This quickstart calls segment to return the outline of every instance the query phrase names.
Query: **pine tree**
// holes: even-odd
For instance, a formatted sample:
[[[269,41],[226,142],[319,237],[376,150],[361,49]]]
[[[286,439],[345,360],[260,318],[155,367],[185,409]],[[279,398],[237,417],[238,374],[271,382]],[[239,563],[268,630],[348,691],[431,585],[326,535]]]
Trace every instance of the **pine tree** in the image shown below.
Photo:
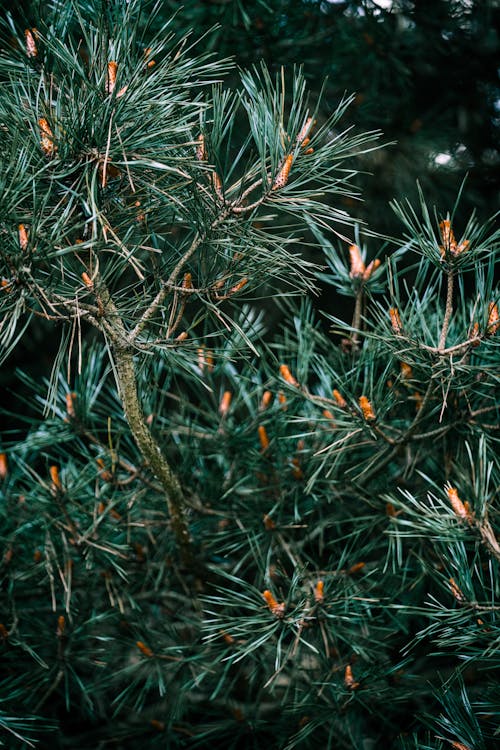
[[[2,569],[0,721],[6,747],[97,748],[364,748],[486,750],[498,743],[499,531],[498,390],[499,292],[494,273],[500,235],[492,222],[463,217],[460,201],[441,209],[401,200],[392,204],[403,238],[384,239],[336,206],[343,197],[355,198],[356,157],[380,146],[378,134],[342,129],[351,101],[344,98],[324,121],[299,69],[270,74],[264,65],[242,73],[238,89],[223,84],[230,66],[160,21],[160,5],[87,0],[50,8],[28,29],[9,21],[0,57],[1,197],[1,334],[5,361],[38,318],[61,338],[49,382],[19,373],[30,403],[15,432],[4,431],[0,456]],[[318,283],[352,303],[352,319],[317,314],[310,301]],[[275,296],[282,312],[283,330],[268,333],[261,299]]]

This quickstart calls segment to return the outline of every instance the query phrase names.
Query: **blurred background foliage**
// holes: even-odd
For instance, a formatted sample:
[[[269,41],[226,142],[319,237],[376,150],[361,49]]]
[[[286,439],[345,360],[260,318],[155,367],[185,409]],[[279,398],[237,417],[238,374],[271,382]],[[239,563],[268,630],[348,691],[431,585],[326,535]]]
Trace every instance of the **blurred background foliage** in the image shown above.
[[[430,205],[437,204],[443,212],[452,207],[460,185],[466,177],[460,210],[465,217],[475,209],[480,220],[488,218],[498,208],[499,172],[500,91],[498,77],[500,4],[495,0],[243,0],[188,0],[182,5],[175,0],[160,0],[156,26],[174,14],[173,28],[180,38],[191,30],[193,38],[203,38],[199,47],[212,50],[219,57],[230,56],[239,68],[247,68],[263,60],[273,73],[284,67],[302,66],[311,91],[311,107],[323,91],[317,119],[326,119],[344,94],[356,94],[339,127],[352,126],[356,131],[381,130],[387,147],[362,155],[353,166],[361,172],[356,179],[362,201],[345,197],[342,208],[359,217],[374,231],[393,236],[400,233],[400,224],[389,205],[391,199],[416,198],[418,181]],[[2,390],[13,387],[12,373],[18,365],[36,374],[48,374],[54,357],[44,324],[36,323],[0,376]],[[39,18],[58,12],[58,1],[48,3],[37,0],[27,0],[14,4],[4,1],[2,13],[11,12],[15,22],[36,28]],[[317,305],[335,315],[338,302],[322,298]],[[236,66],[227,83],[236,86],[240,77]],[[378,251],[381,243],[373,243],[373,253]]]

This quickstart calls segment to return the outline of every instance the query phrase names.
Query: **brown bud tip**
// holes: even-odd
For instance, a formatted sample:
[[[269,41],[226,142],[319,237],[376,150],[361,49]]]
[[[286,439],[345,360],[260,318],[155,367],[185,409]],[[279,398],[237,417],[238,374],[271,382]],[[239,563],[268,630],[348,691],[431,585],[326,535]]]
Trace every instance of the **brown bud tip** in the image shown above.
[[[107,67],[107,72],[105,88],[107,94],[111,94],[114,90],[116,85],[117,70],[118,66],[116,61],[109,61]]]
[[[356,682],[354,679],[351,665],[349,664],[345,667],[344,679],[344,683],[347,688],[351,690],[355,690],[359,686],[359,682]]]
[[[85,272],[84,271],[81,275],[84,284],[89,290],[93,289],[93,282],[90,276]]]
[[[351,566],[348,571],[348,574],[352,575],[355,574],[364,568],[366,564],[365,562],[358,562]]]
[[[312,117],[308,117],[305,123],[297,136],[297,143],[303,147],[307,146],[311,139],[307,137],[310,132],[314,123]]]
[[[465,520],[471,520],[472,518],[469,506],[466,506],[459,497],[458,492],[456,488],[449,486],[451,487],[446,488],[447,494],[452,508],[457,516]]]
[[[153,652],[145,643],[141,641],[137,641],[136,644],[137,647],[142,654],[147,657],[151,657],[153,656]]]
[[[316,584],[314,588],[314,598],[316,603],[322,603],[324,600],[324,581],[320,580],[316,583]]]
[[[333,398],[335,399],[337,406],[338,406],[343,409],[346,408],[347,404],[345,400],[341,394],[336,388],[332,392]]]
[[[64,635],[66,626],[65,619],[66,618],[62,615],[61,614],[58,618],[57,623],[57,628],[56,633],[58,637],[62,637]]]
[[[19,245],[21,250],[24,251],[28,248],[28,234],[26,228],[24,224],[19,224],[18,228],[19,238]]]
[[[74,404],[76,397],[76,393],[72,392],[68,392],[65,397],[66,405],[66,410],[68,417],[73,418],[75,417],[75,411]]]
[[[276,528],[276,525],[273,519],[267,514],[265,514],[263,518],[263,522],[266,530],[270,531]]]
[[[261,410],[265,410],[270,404],[272,400],[273,396],[272,392],[269,390],[265,390],[262,396],[260,407]]]
[[[0,453],[0,479],[3,480],[7,477],[8,471],[8,465],[7,454],[3,452],[4,453]]]
[[[365,266],[359,247],[354,244],[349,247],[350,263],[350,278],[356,278],[363,277],[365,272]]]
[[[361,409],[363,416],[366,421],[371,421],[375,420],[375,413],[373,409],[372,404],[366,396],[361,396],[359,399],[359,405]]]
[[[363,274],[363,280],[366,281],[370,278],[373,273],[380,265],[381,261],[378,259],[373,259],[366,268]]]
[[[391,322],[391,326],[393,330],[396,334],[402,334],[402,325],[400,316],[397,308],[391,308],[389,311],[390,320]]]
[[[413,371],[411,366],[404,362],[400,362],[400,367],[401,375],[403,379],[407,380],[411,379],[413,375]]]
[[[500,327],[500,317],[498,307],[498,305],[492,302],[488,307],[488,316],[487,331],[489,335],[493,335],[497,332]]]
[[[285,610],[285,603],[278,603],[272,594],[269,590],[265,590],[262,595],[265,600],[268,607],[274,616],[281,618],[284,616]]]
[[[49,467],[49,471],[52,483],[52,490],[62,490],[62,485],[60,480],[58,467],[54,465]]]
[[[288,366],[284,364],[281,364],[279,370],[281,375],[286,382],[295,387],[299,387],[299,383],[292,375]]]
[[[223,395],[219,404],[219,412],[223,417],[228,413],[231,403],[232,399],[232,395],[231,391],[226,390]]]
[[[38,33],[36,28],[25,29],[26,53],[27,57],[36,57],[38,54],[38,52],[35,39]]]
[[[248,278],[243,278],[232,287],[230,289],[227,296],[231,296],[235,294],[241,290],[248,282]]]
[[[453,578],[449,578],[449,585],[451,592],[456,600],[461,603],[465,601],[465,597],[463,593]]]
[[[40,137],[41,147],[46,156],[51,156],[57,151],[57,147],[54,143],[53,138],[53,134],[49,124],[46,118],[39,118],[38,123],[40,130]]]
[[[286,157],[283,165],[277,175],[272,186],[272,189],[275,190],[279,189],[285,186],[288,182],[289,176],[293,162],[293,155],[289,153]]]
[[[268,449],[269,445],[269,440],[266,429],[264,425],[259,425],[258,430],[258,434],[262,452],[264,452]]]

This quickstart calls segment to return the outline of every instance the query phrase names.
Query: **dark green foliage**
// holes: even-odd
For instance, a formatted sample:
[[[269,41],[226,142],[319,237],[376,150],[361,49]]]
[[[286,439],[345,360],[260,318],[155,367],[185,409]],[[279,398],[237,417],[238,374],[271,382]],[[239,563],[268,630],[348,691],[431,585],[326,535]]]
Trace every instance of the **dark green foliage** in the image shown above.
[[[180,35],[178,25],[231,10],[248,28],[274,4],[195,4],[161,28],[164,9],[139,2],[89,3],[51,4],[36,21],[38,55],[27,57],[22,23],[7,23],[0,60],[0,151],[4,165],[0,179],[2,356],[6,358],[39,316],[61,341],[49,379],[18,373],[17,382],[29,396],[21,417],[14,402],[4,413],[14,427],[3,431],[0,461],[1,623],[0,741],[7,748],[238,748],[392,750],[491,750],[499,744],[499,507],[499,289],[494,275],[500,237],[496,224],[467,213],[460,198],[434,210],[421,188],[417,200],[392,204],[402,237],[388,241],[365,229],[343,209],[354,197],[358,162],[377,147],[377,133],[345,130],[350,100],[339,96],[326,119],[331,93],[317,105],[300,70],[275,75],[262,65],[242,74],[237,89],[221,82],[230,67]],[[330,297],[350,299],[354,317],[315,313],[309,298],[319,281]],[[283,327],[270,335],[256,300],[276,293]],[[109,61],[118,62],[116,87],[110,90]],[[224,27],[214,37],[221,42],[231,31]]]

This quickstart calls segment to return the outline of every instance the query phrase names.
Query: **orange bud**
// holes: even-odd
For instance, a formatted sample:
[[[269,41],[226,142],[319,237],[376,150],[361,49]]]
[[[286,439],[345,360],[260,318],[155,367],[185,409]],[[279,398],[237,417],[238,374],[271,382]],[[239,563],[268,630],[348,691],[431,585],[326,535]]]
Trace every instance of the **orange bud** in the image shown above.
[[[243,278],[236,284],[232,287],[230,289],[227,296],[231,296],[235,294],[243,288],[248,282],[248,278]]]
[[[413,371],[411,366],[404,362],[400,362],[400,369],[402,378],[407,380],[412,378],[413,374]]]
[[[286,397],[283,392],[279,391],[277,395],[278,401],[282,406],[282,408],[286,411],[287,408],[286,403],[287,400]]]
[[[112,481],[113,477],[112,473],[105,468],[105,464],[102,458],[97,458],[96,461],[97,465],[99,468],[99,472],[101,477],[103,481],[108,482]]]
[[[372,274],[380,265],[381,261],[378,259],[373,259],[366,268],[363,274],[363,280],[366,281],[370,278]]]
[[[415,400],[415,410],[418,412],[422,406],[423,398],[421,394],[417,392],[414,392],[413,397],[414,402]]]
[[[500,317],[498,308],[497,304],[491,302],[488,307],[488,316],[487,331],[489,335],[493,335],[497,332],[500,327]]]
[[[479,325],[477,322],[475,322],[470,333],[470,338],[473,339],[479,339],[480,336]],[[472,344],[472,346],[476,347],[480,345],[481,342],[478,340],[474,340]]]
[[[281,376],[291,385],[296,387],[300,387],[298,382],[292,375],[288,366],[284,364],[282,364],[279,369]]]
[[[314,148],[310,147],[311,148],[306,149],[304,153],[307,155],[314,153]]]
[[[147,657],[151,657],[154,655],[152,650],[143,642],[141,641],[137,641],[136,644],[137,648],[140,650],[143,655]]]
[[[206,350],[204,346],[203,346],[198,349],[198,366],[201,372],[204,372],[205,369],[211,372],[213,369],[213,356],[210,350]]]
[[[451,505],[456,515],[463,519],[469,520],[469,522],[472,518],[470,510],[461,500],[458,495],[457,489],[449,486],[446,490]]]
[[[72,392],[68,392],[65,397],[66,403],[66,411],[69,418],[75,418],[75,413],[74,402],[76,397],[76,393]]]
[[[211,176],[212,180],[213,188],[214,186],[215,191],[218,195],[220,198],[222,195],[222,182],[220,176],[215,172],[213,172]]]
[[[289,176],[293,162],[293,155],[289,153],[286,157],[283,165],[277,175],[272,186],[272,190],[276,190],[282,188],[287,184]]]
[[[35,549],[34,553],[33,554],[33,561],[36,563],[40,562],[40,561],[42,558],[42,553],[39,549]]]
[[[36,57],[38,54],[38,52],[35,39],[38,34],[36,27],[31,29],[26,29],[24,33],[25,34],[26,48],[26,53],[27,57]]]
[[[52,156],[57,150],[57,146],[54,144],[52,131],[48,123],[47,119],[41,117],[38,121],[40,132],[41,147],[46,156]]]
[[[349,664],[345,667],[344,679],[344,683],[347,688],[351,690],[355,690],[359,686],[359,682],[356,682],[354,679],[351,665]]]
[[[61,480],[60,480],[58,467],[54,465],[49,467],[49,471],[52,483],[52,488],[51,488],[53,492],[61,491],[62,487]]]
[[[57,627],[56,634],[58,637],[62,637],[65,633],[66,624],[65,621],[65,617],[61,614],[58,618],[57,623]]]
[[[456,600],[461,603],[465,601],[465,597],[463,593],[456,583],[454,578],[449,578],[449,585],[451,592]]]
[[[264,452],[268,449],[269,445],[269,440],[266,429],[264,425],[259,425],[258,430],[258,434],[262,452]]]
[[[9,633],[6,627],[5,627],[3,623],[0,623],[0,637],[5,640],[8,638]]]
[[[440,230],[443,244],[440,249],[443,256],[445,255],[446,251],[453,252],[456,247],[456,242],[454,234],[449,220],[442,220],[439,225]]]
[[[402,333],[402,324],[398,309],[396,308],[391,308],[389,311],[390,318],[393,331],[398,335]]]
[[[7,454],[5,453],[0,453],[0,479],[3,480],[5,479],[8,473],[8,465]]]
[[[314,588],[314,598],[316,603],[322,603],[324,600],[324,582],[323,580],[319,580],[316,584]]]
[[[455,750],[472,750],[469,746],[457,741],[453,741],[450,746]]]
[[[28,236],[27,231],[24,224],[19,224],[18,228],[19,238],[19,245],[22,251],[26,250],[28,246]]]
[[[340,408],[346,408],[347,404],[347,403],[341,394],[336,388],[332,392],[333,397]]]
[[[294,457],[291,462],[292,464],[292,474],[294,478],[294,479],[299,480],[303,478],[303,472],[300,466],[300,462],[298,458]]]
[[[93,289],[93,282],[90,276],[85,272],[84,271],[81,275],[82,280],[85,285],[89,290]]]
[[[234,637],[229,634],[225,631],[220,631],[220,633],[225,642],[229,645],[233,645],[235,640]]]
[[[395,507],[391,502],[387,502],[386,505],[386,514],[390,517],[395,517],[399,515],[399,511],[398,510],[397,512]]]
[[[188,334],[186,331],[182,331],[175,339],[175,341],[181,342],[187,339],[188,338]]]
[[[182,288],[187,289],[191,289],[193,288],[192,279],[192,274],[188,272],[184,276],[183,282],[182,284]]]
[[[146,48],[144,51],[144,56],[147,62],[146,63],[146,68],[150,68],[154,67],[156,63],[154,59],[150,60],[148,60],[151,54],[151,48]]]
[[[333,422],[334,420],[334,415],[330,411],[325,409],[322,412],[323,417]]]
[[[305,147],[311,140],[307,137],[314,123],[312,117],[308,117],[305,123],[297,136],[297,143],[303,147]]]
[[[260,405],[260,409],[263,410],[267,408],[271,402],[273,397],[273,395],[271,391],[267,390],[263,393]]]
[[[351,566],[348,571],[348,574],[351,575],[355,574],[364,568],[366,564],[365,562],[358,562]]]
[[[361,396],[359,399],[359,404],[363,414],[364,419],[367,421],[371,421],[375,420],[375,413],[373,409],[372,404],[366,396]]]
[[[468,249],[470,244],[469,240],[463,240],[462,242],[457,245],[456,249],[455,254],[458,255],[464,252]]]
[[[285,603],[278,603],[272,594],[269,590],[265,590],[262,595],[266,602],[268,607],[272,613],[274,615],[279,618],[283,618],[285,611]]]
[[[117,69],[118,67],[116,61],[109,61],[107,67],[107,75],[106,79],[105,90],[107,94],[112,94],[115,88],[116,84]]]
[[[263,522],[266,530],[270,531],[276,528],[276,525],[273,519],[267,514],[265,514],[263,518]]]
[[[232,395],[231,391],[226,390],[223,395],[220,402],[219,407],[219,413],[224,416],[228,413],[231,403],[232,399]]]
[[[354,244],[349,247],[350,263],[350,272],[349,277],[354,278],[363,277],[365,270],[365,265],[361,255],[360,248]]]

